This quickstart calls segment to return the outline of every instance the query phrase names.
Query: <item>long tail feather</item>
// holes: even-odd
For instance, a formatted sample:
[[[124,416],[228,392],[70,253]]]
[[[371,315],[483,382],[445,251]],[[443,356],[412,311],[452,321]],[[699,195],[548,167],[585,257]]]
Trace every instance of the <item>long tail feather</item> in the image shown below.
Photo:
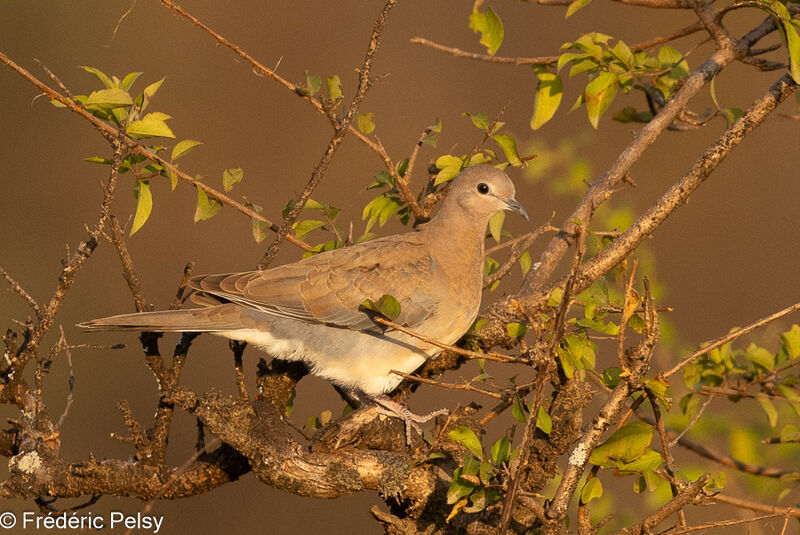
[[[125,314],[92,320],[76,324],[80,328],[91,331],[110,330],[120,330],[166,332],[209,332],[239,329],[243,327],[241,322],[231,322],[219,317],[225,315],[215,314],[213,308],[205,309],[162,311]]]

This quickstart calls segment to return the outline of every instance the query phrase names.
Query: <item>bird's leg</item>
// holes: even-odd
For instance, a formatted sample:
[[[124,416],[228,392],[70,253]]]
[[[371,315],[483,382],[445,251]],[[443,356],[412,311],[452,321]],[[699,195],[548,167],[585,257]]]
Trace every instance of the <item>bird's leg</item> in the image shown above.
[[[390,417],[395,417],[399,418],[405,422],[406,432],[406,443],[411,447],[411,432],[413,427],[422,437],[422,431],[418,423],[424,423],[439,415],[448,413],[448,409],[442,409],[423,415],[417,415],[401,404],[391,399],[385,394],[373,398],[374,402],[378,405],[377,410],[379,413]]]

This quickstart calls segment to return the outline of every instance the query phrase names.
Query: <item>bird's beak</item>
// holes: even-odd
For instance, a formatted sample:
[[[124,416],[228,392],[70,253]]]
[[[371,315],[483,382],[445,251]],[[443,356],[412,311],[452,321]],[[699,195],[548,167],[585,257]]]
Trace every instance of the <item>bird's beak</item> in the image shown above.
[[[527,212],[517,200],[512,198],[503,199],[506,206],[506,210],[508,210],[516,213],[523,217],[527,221],[529,221],[529,216]]]

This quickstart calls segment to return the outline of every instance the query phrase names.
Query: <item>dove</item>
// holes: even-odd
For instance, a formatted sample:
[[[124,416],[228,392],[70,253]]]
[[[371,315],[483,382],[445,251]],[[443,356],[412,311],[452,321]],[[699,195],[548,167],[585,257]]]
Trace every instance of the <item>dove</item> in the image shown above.
[[[436,414],[417,416],[387,396],[403,379],[391,370],[410,373],[441,352],[441,348],[373,321],[374,313],[363,306],[368,302],[378,303],[382,296],[392,296],[400,305],[400,313],[393,321],[420,335],[447,344],[453,344],[468,331],[479,314],[483,285],[484,246],[489,219],[499,211],[513,211],[528,220],[527,212],[515,198],[515,187],[506,173],[489,165],[469,166],[454,178],[436,216],[411,232],[384,237],[324,252],[296,262],[262,270],[192,277],[188,285],[196,292],[190,297],[199,308],[115,315],[78,324],[82,329],[169,332],[205,332],[254,345],[276,359],[304,362],[313,374],[326,379],[360,400],[371,399],[393,416],[405,419],[408,431],[412,422],[422,422]]]

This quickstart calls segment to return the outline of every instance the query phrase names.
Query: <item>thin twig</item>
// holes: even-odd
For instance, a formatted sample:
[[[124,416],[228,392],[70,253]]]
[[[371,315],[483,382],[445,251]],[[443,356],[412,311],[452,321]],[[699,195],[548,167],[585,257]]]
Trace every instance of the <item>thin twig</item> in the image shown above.
[[[486,353],[481,353],[468,350],[432,339],[421,334],[415,332],[403,326],[382,317],[374,317],[373,321],[409,335],[429,344],[450,352],[473,359],[483,359],[506,363],[521,363],[528,364],[527,360],[517,358],[492,352]]]
[[[473,53],[454,47],[450,47],[419,37],[410,38],[411,43],[423,46],[458,57],[493,63],[516,65],[551,65],[557,63],[560,56],[518,57],[507,57],[478,53]],[[703,24],[695,23],[678,30],[667,36],[660,37],[632,45],[631,50],[635,52],[647,49],[694,33],[704,28]],[[567,4],[572,3],[567,0]]]
[[[24,289],[18,282],[7,273],[5,269],[0,266],[0,275],[2,275],[8,283],[12,290],[25,300],[34,312],[38,320],[40,320],[42,316],[42,312],[38,304]]]
[[[63,326],[59,326],[60,333],[61,337],[59,343],[64,350],[68,368],[68,390],[65,407],[55,426],[55,430],[60,430],[68,414],[73,403],[74,376],[71,351],[64,334]]]
[[[800,508],[774,506],[732,497],[722,494],[718,494],[713,497],[715,501],[746,509],[779,515],[787,514],[796,518],[800,518]]]
[[[123,270],[123,275],[133,297],[136,311],[142,313],[145,309],[141,289],[141,285],[137,274],[134,268],[132,259],[128,250],[124,237],[124,232],[119,222],[116,217],[110,215],[110,227],[111,231],[110,235],[106,235],[107,239],[112,243],[116,250],[120,259]]]
[[[476,387],[469,383],[459,384],[447,383],[404,373],[396,370],[391,370],[390,373],[395,374],[404,378],[410,380],[420,383],[447,389],[456,390],[464,390],[478,393],[497,399],[505,399],[506,395]]]
[[[277,254],[283,240],[288,234],[315,188],[321,183],[334,156],[349,130],[350,125],[354,119],[363,100],[372,83],[370,76],[371,67],[384,29],[390,12],[398,0],[387,0],[384,6],[375,22],[363,64],[358,71],[359,79],[357,90],[344,116],[335,128],[333,134],[323,155],[315,167],[307,184],[278,229],[275,237],[258,265],[258,269],[265,269]]]
[[[773,321],[792,313],[800,308],[800,301],[782,310],[760,319],[744,327],[726,335],[717,338],[711,341],[700,344],[701,348],[682,360],[672,368],[666,372],[659,374],[660,377],[667,378],[681,370],[690,363],[703,355],[707,354],[717,348]]]
[[[687,527],[676,530],[671,530],[665,533],[665,535],[681,535],[694,532],[710,530],[711,529],[738,525],[747,524],[760,521],[778,517],[786,515],[780,513],[776,513],[756,517],[732,520],[724,520],[695,526]]]

